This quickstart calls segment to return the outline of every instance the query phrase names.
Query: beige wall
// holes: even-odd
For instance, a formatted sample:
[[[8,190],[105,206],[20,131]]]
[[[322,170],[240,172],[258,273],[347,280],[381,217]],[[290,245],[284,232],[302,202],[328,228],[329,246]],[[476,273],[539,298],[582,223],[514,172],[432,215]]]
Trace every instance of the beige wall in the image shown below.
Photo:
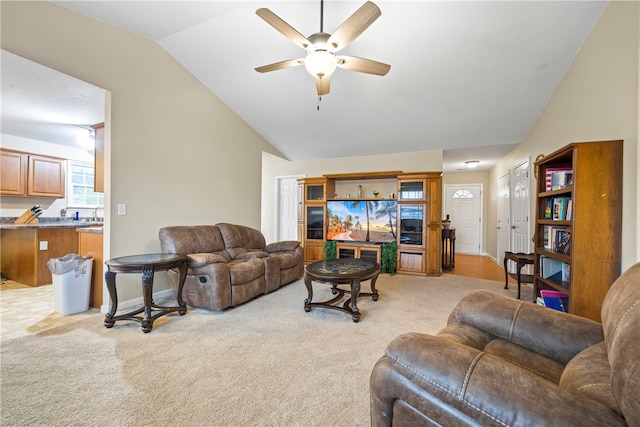
[[[489,193],[489,223],[495,225],[497,221],[496,205],[497,193],[497,180],[522,158],[530,156],[533,161],[538,154],[547,154],[571,142],[577,142],[620,139],[624,139],[623,182],[622,262],[623,271],[640,259],[636,243],[640,238],[638,226],[638,128],[639,42],[640,2],[610,2],[525,140],[491,170]],[[495,257],[497,242],[496,233],[489,233],[488,252]],[[535,188],[532,176],[531,189]]]
[[[1,45],[3,49],[93,84],[110,92],[111,104],[111,169],[105,197],[111,200],[106,228],[110,233],[110,241],[107,245],[110,257],[159,251],[158,229],[166,225],[212,223],[227,221],[260,227],[260,192],[262,151],[278,152],[189,73],[163,49],[152,41],[73,12],[48,2],[21,2],[1,1]],[[121,274],[118,279],[119,299],[124,301],[141,296],[140,278]],[[127,204],[127,216],[116,216],[117,204]],[[165,275],[158,275],[155,290],[166,288]]]
[[[400,170],[404,172],[429,171],[442,171],[442,151],[438,150],[407,153],[400,153],[385,155],[365,156],[315,160],[291,162],[268,154],[264,155],[263,167],[262,196],[263,203],[262,210],[262,231],[268,243],[276,240],[276,215],[277,211],[276,204],[276,181],[278,177],[295,176],[319,177],[325,174]]]

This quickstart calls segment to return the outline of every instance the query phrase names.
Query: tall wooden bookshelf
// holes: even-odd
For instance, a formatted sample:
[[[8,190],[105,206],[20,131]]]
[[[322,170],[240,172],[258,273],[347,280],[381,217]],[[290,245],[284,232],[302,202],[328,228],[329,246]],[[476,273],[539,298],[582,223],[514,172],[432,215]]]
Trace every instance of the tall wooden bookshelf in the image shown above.
[[[536,161],[537,191],[536,200],[534,298],[544,289],[562,291],[568,295],[568,312],[597,321],[601,320],[600,313],[603,300],[610,286],[620,274],[622,202],[622,172],[623,140],[594,142],[572,143]]]

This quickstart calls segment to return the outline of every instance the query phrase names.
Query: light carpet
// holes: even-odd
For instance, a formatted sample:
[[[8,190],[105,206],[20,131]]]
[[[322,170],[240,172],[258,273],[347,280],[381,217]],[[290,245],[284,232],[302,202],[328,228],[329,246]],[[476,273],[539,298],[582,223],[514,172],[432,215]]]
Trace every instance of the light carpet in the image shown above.
[[[444,327],[449,313],[461,297],[475,289],[486,289],[516,297],[516,289],[503,290],[503,283],[445,274],[440,277],[419,277],[403,275],[381,275],[377,283],[381,298],[376,302],[364,297],[357,301],[363,318],[356,324],[348,314],[334,310],[314,309],[308,313],[302,308],[307,292],[301,280],[238,307],[221,312],[190,308],[185,317],[174,314],[158,318],[151,333],[143,334],[138,322],[120,321],[110,330],[102,325],[104,316],[100,314],[32,336],[19,338],[3,343],[1,351],[1,425],[6,426],[285,426],[369,426],[369,377],[374,364],[384,353],[385,347],[397,335],[412,331],[434,334]],[[329,286],[314,283],[314,302],[332,298]],[[530,301],[531,289],[524,285],[522,299]],[[361,290],[368,291],[369,282],[365,282]]]

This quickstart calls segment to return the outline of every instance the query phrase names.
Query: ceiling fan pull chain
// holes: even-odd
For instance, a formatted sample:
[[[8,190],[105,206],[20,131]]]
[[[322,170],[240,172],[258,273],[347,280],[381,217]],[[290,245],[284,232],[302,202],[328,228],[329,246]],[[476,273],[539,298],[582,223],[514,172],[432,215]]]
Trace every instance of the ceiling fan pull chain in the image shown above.
[[[318,112],[320,108],[320,106],[321,96],[318,96],[317,109]]]

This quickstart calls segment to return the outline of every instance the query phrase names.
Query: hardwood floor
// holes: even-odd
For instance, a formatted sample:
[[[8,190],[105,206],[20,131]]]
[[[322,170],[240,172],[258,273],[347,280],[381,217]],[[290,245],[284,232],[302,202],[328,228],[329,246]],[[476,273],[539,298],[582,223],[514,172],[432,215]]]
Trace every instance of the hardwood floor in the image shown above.
[[[497,263],[492,259],[486,256],[467,255],[461,254],[455,254],[455,268],[450,271],[446,271],[445,273],[461,275],[463,276],[479,278],[504,282],[505,278],[505,275],[503,266]],[[517,284],[515,280],[509,277],[509,283]]]

